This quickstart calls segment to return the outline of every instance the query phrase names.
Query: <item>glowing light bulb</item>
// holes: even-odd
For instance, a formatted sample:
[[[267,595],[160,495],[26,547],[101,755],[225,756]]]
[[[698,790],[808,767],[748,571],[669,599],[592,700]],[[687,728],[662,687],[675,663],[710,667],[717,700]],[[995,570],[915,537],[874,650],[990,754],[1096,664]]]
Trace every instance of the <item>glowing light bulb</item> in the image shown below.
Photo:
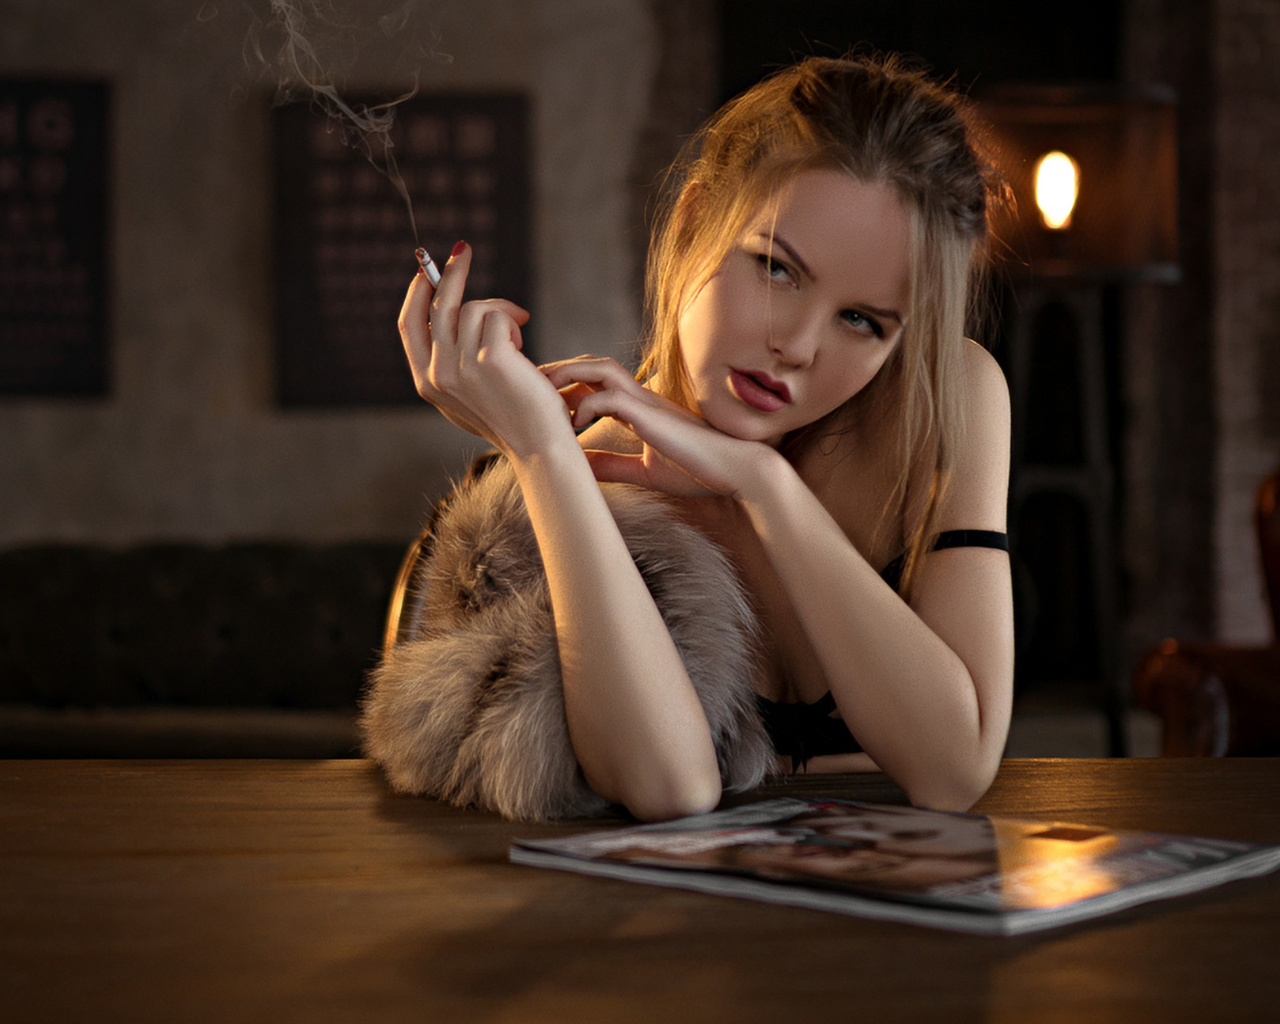
[[[1074,160],[1063,152],[1054,151],[1044,155],[1037,164],[1035,179],[1035,198],[1046,226],[1054,230],[1061,230],[1069,227],[1072,213],[1078,196],[1079,170]]]

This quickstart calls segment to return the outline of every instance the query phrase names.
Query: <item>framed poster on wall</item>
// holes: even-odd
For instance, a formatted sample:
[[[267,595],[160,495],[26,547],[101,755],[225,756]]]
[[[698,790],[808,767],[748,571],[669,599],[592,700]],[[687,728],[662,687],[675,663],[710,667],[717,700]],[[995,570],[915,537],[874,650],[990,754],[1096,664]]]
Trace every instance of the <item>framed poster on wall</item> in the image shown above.
[[[530,291],[529,256],[530,243],[528,101],[522,94],[474,95],[420,95],[394,106],[394,122],[386,136],[362,136],[311,104],[299,103],[273,110],[277,364],[278,399],[283,407],[373,406],[418,402],[395,325],[407,286],[417,270],[413,249],[424,245],[441,267],[457,239],[466,239],[475,250],[468,297],[501,296],[527,306]]]
[[[0,396],[103,396],[108,391],[108,312],[107,227],[109,90],[103,82],[0,78]]]

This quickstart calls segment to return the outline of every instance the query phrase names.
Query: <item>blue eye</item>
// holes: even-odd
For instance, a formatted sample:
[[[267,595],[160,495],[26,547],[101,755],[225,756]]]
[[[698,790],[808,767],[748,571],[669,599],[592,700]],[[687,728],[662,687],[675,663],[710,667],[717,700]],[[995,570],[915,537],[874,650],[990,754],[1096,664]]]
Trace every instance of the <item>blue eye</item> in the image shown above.
[[[856,310],[845,310],[841,315],[845,321],[854,329],[862,333],[868,333],[879,339],[885,336],[883,325],[876,320]]]
[[[776,281],[782,281],[789,280],[791,276],[787,266],[773,257],[771,253],[765,252],[757,255],[757,260],[768,277]]]

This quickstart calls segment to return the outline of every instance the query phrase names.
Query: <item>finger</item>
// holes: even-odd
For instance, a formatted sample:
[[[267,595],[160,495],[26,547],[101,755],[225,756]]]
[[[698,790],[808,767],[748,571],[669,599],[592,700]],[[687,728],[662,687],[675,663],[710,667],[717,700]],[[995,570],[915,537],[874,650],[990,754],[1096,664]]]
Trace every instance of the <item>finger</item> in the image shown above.
[[[617,402],[622,401],[621,395],[630,396],[633,402],[643,401],[647,394],[626,369],[612,359],[600,357],[579,357],[574,359],[545,364],[538,367],[565,398],[572,414],[575,427],[582,428],[601,415],[613,415],[625,423],[626,419],[619,415]],[[594,403],[589,401],[591,394],[610,394]],[[588,408],[582,409],[582,402],[588,402]]]
[[[528,323],[531,317],[529,311],[511,301],[505,299],[494,298],[485,301],[495,307],[500,309],[518,325],[523,326]]]
[[[410,284],[397,321],[397,327],[407,352],[412,358],[413,352],[409,349],[420,350],[425,346],[429,347],[428,314],[431,300],[435,291],[426,277],[419,272]]]
[[[558,390],[565,404],[571,415],[575,412],[581,401],[588,395],[593,394],[593,389],[587,385],[574,383]]]
[[[473,255],[471,247],[464,242],[458,242],[452,251],[432,300],[430,318],[434,336],[452,342],[456,337],[460,312],[464,308],[463,299]],[[481,300],[486,304],[500,307],[519,324],[524,325],[530,318],[529,311],[509,300],[497,298]]]
[[[582,427],[603,416],[609,416],[635,430],[644,425],[640,435],[653,443],[665,438],[674,430],[687,430],[689,426],[704,427],[706,422],[689,411],[633,382],[632,385],[614,386],[610,383],[603,386],[588,383],[591,392],[582,396],[576,408],[575,426]]]
[[[575,358],[543,364],[540,369],[559,389],[571,383],[579,383],[638,389],[642,388],[630,373],[615,360],[606,357],[580,356]]]
[[[419,273],[410,284],[397,324],[402,343],[417,392],[424,399],[437,405],[441,394],[431,385],[431,368],[433,352],[430,327],[427,319],[429,306],[434,290],[425,275]]]
[[[504,311],[518,327],[522,327],[529,322],[531,315],[528,311],[517,305],[506,300],[492,300],[504,306]],[[523,351],[523,336],[519,330],[515,330],[511,339],[517,350]]]
[[[476,358],[483,343],[483,331],[490,315],[500,316],[511,328],[508,338],[517,350],[522,350],[523,342],[518,328],[529,321],[529,312],[509,301],[500,299],[492,299],[467,302],[460,311],[456,340],[460,347],[460,361]]]
[[[489,298],[480,300],[473,300],[465,304],[460,312],[460,316],[465,316],[468,310],[474,309],[482,314],[486,314],[491,311],[497,311],[508,317],[521,327],[531,319],[529,311],[511,301],[500,298]]]
[[[506,350],[511,349],[518,351],[522,347],[519,328],[514,319],[504,310],[496,306],[490,306],[484,310],[479,337],[479,349],[476,354],[477,361],[491,360],[496,356],[500,357]]]
[[[630,396],[616,389],[603,389],[597,390],[583,385],[587,390],[581,394],[573,408],[572,421],[575,429],[583,429],[601,417],[611,417],[626,427],[631,428],[634,415],[638,410],[638,405]]]
[[[433,342],[451,343],[457,339],[458,318],[472,257],[472,250],[466,243],[460,241],[455,245],[441,274],[441,280],[431,300],[429,317]]]

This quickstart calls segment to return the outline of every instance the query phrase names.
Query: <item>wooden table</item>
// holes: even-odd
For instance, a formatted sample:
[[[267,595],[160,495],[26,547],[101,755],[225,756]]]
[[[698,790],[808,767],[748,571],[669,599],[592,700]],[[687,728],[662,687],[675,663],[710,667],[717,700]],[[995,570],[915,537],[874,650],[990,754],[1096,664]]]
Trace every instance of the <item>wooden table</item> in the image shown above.
[[[866,1020],[1019,1022],[1085,1020],[1096,1022],[1275,1020],[1280,1009],[1280,875],[1255,879],[1061,931],[1020,938],[978,937],[511,865],[505,857],[510,838],[565,833],[583,825],[517,826],[490,815],[392,795],[368,763],[352,761],[0,762],[0,1020],[15,1024],[39,1021],[155,1021],[602,1022]],[[1047,760],[1006,762],[979,811],[1028,814],[1124,827],[1280,842],[1280,760]],[[882,776],[804,779],[752,795],[828,793],[872,801],[901,799]]]

